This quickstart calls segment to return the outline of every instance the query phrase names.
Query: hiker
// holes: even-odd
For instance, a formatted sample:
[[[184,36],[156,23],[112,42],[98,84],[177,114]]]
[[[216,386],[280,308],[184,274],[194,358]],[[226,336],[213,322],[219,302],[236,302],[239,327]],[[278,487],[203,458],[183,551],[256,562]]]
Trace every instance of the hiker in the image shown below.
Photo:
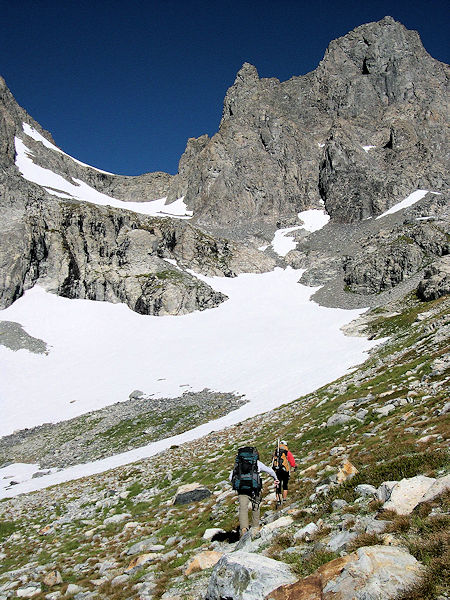
[[[296,470],[297,466],[294,457],[288,448],[287,442],[284,440],[280,440],[277,444],[272,461],[272,466],[275,471],[277,478],[279,482],[276,489],[277,501],[277,506],[279,506],[286,501],[288,493],[288,487],[291,469]]]
[[[276,485],[278,484],[276,474],[272,468],[268,467],[259,460],[259,455],[257,449],[253,447],[241,447],[238,451],[235,461],[235,465],[230,474],[230,480],[234,489],[238,492],[239,506],[239,517],[240,535],[241,537],[249,531],[249,518],[248,513],[249,503],[251,500],[252,514],[252,532],[257,533],[259,529],[261,494],[262,484],[260,472],[266,472],[273,478]]]

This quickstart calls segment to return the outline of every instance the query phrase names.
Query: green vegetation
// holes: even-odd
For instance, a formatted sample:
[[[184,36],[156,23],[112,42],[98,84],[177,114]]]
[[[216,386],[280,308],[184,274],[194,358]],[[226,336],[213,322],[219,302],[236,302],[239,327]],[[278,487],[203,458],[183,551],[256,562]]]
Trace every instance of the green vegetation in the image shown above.
[[[8,521],[0,520],[0,541],[4,539],[10,535],[15,531],[17,527],[16,523],[12,521]]]

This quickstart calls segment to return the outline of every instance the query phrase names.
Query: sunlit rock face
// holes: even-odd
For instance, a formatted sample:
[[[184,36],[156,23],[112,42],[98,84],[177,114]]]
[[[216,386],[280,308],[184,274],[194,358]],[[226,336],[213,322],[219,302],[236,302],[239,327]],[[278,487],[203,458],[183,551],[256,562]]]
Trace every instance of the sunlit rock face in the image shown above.
[[[0,84],[0,206],[2,213],[0,244],[0,306],[6,307],[37,282],[50,291],[69,297],[126,303],[131,309],[144,314],[183,314],[216,306],[225,298],[190,272],[229,276],[244,272],[264,272],[284,263],[310,269],[302,281],[314,285],[339,280],[338,287],[358,295],[374,295],[404,282],[449,252],[445,237],[446,144],[448,67],[427,54],[417,34],[387,16],[381,21],[364,25],[331,43],[315,71],[283,82],[259,77],[255,67],[245,62],[226,95],[218,134],[189,140],[177,174],[149,173],[136,177],[118,176],[95,169],[70,157],[54,145],[53,138],[16,103],[2,78]],[[403,231],[403,223],[374,219],[418,189],[441,193],[420,206],[438,223],[416,223],[413,233]],[[322,236],[299,228],[299,213],[309,209],[324,210],[331,219]],[[274,232],[294,226],[292,251],[275,256]],[[333,305],[351,305],[349,297],[337,299],[334,294],[321,301]],[[439,285],[432,295],[441,294],[447,285]],[[153,212],[148,207],[156,203],[159,208]]]

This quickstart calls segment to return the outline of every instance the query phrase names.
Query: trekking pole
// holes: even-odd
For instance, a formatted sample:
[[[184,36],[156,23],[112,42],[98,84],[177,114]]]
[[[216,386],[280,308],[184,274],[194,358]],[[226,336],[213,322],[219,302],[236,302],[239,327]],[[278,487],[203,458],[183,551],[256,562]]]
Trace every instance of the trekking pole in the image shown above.
[[[282,502],[281,483],[279,480],[276,486],[276,504],[278,507],[281,506]],[[277,442],[277,450],[276,454],[277,460],[277,469],[281,468],[280,467],[279,463],[280,457],[279,449],[280,445],[280,440],[278,437]]]

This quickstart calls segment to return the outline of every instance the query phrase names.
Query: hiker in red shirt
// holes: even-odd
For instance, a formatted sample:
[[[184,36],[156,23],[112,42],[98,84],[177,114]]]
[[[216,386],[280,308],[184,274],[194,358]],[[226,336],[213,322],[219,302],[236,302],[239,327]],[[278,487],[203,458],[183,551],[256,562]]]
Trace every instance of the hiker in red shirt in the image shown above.
[[[288,486],[290,475],[290,471],[297,468],[294,456],[289,450],[285,440],[278,441],[278,443],[273,455],[272,466],[277,476],[279,482],[276,489],[277,501],[277,506],[279,506],[286,501],[288,490]]]

